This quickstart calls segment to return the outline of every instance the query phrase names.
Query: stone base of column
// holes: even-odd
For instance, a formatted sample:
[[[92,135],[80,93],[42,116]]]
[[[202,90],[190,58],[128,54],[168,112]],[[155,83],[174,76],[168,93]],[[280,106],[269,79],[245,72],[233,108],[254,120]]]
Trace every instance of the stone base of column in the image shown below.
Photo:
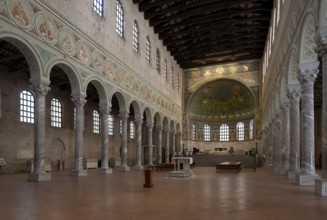
[[[99,168],[98,171],[99,174],[111,174],[112,173],[112,169],[110,168]]]
[[[274,172],[279,173],[280,169],[280,167],[274,167]]]
[[[144,170],[144,167],[141,165],[135,165],[133,168],[136,170]]]
[[[313,185],[311,186],[315,185],[315,180],[319,178],[320,177],[316,174],[303,174],[301,173],[296,175],[296,183],[299,185]]]
[[[70,172],[70,176],[79,176],[77,177],[82,176],[87,176],[87,170],[83,169],[79,170],[71,170]]]
[[[297,175],[300,174],[298,172],[294,171],[288,171],[287,176],[289,180],[295,180]]]
[[[126,166],[121,166],[119,169],[119,171],[123,172],[127,172],[130,171],[130,167]]]
[[[33,182],[46,181],[50,181],[51,179],[51,174],[49,173],[44,172],[42,173],[32,173],[28,174],[28,181]]]
[[[287,175],[287,170],[288,172],[287,168],[280,168],[279,173],[282,175]]]
[[[316,179],[315,182],[315,194],[318,195],[323,196],[327,196],[327,179]]]

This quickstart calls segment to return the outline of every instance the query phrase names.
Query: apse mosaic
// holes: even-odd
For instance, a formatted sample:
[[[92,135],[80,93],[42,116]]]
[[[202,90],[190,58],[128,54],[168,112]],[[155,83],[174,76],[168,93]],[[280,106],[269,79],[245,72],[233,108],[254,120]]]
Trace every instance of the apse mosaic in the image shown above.
[[[194,95],[190,104],[189,113],[189,118],[196,120],[207,121],[236,120],[246,118],[253,117],[255,113],[255,100],[253,95],[249,89],[245,86],[238,82],[233,80],[224,79],[220,79],[207,84],[200,88]]]

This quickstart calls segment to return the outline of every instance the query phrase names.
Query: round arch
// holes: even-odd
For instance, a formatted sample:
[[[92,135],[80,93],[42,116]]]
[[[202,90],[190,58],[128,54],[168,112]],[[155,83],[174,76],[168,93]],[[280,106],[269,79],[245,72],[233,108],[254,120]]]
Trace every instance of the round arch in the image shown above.
[[[64,72],[67,76],[69,80],[71,87],[71,94],[74,98],[75,96],[77,97],[81,94],[83,94],[82,88],[82,84],[79,77],[78,76],[77,71],[74,66],[62,59],[54,59],[47,65],[46,74],[50,81],[50,74],[52,69],[56,66],[60,67]]]
[[[43,77],[42,72],[44,71],[41,57],[34,46],[24,39],[17,35],[9,32],[3,32],[1,33],[0,34],[0,40],[6,41],[7,42],[13,45],[22,53],[28,64],[30,71],[30,77],[29,81],[34,85],[39,84],[48,85],[51,83],[50,82],[47,78]]]
[[[119,90],[114,90],[114,92],[113,90],[109,96],[109,100],[112,100],[113,96],[116,96],[119,104],[119,107],[120,111],[124,111],[128,112],[130,110],[127,108],[127,104],[126,99],[123,92]]]
[[[93,84],[97,91],[99,96],[99,105],[107,104],[109,103],[107,94],[105,86],[103,84],[100,79],[96,78],[97,77],[93,77],[91,78],[85,82],[85,93],[86,95],[86,90],[89,84]]]

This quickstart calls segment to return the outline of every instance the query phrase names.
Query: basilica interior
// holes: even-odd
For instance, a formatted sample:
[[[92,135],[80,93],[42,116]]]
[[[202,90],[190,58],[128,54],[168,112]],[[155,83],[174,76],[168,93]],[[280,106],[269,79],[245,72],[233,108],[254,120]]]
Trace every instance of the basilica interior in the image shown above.
[[[5,219],[101,219],[107,217],[113,219],[186,219],[221,219],[322,219],[327,213],[327,80],[323,75],[327,70],[327,0],[321,0],[134,0],[130,1],[114,0],[61,1],[41,0],[0,0],[0,211]],[[219,172],[218,165],[226,163],[240,163],[239,172]],[[169,173],[187,169],[193,170],[188,178],[173,178]],[[146,187],[145,171],[150,171],[152,184]],[[182,158],[189,158],[190,164],[173,164]]]

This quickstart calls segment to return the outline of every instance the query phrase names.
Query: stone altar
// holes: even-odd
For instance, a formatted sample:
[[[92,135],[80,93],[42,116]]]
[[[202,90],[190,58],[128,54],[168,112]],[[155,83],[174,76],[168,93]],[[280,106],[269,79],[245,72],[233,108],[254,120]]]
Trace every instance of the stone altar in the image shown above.
[[[170,178],[188,178],[193,176],[194,174],[190,168],[190,164],[194,163],[193,162],[193,158],[191,157],[172,157],[172,161],[174,165],[174,171],[168,172],[167,177]]]

